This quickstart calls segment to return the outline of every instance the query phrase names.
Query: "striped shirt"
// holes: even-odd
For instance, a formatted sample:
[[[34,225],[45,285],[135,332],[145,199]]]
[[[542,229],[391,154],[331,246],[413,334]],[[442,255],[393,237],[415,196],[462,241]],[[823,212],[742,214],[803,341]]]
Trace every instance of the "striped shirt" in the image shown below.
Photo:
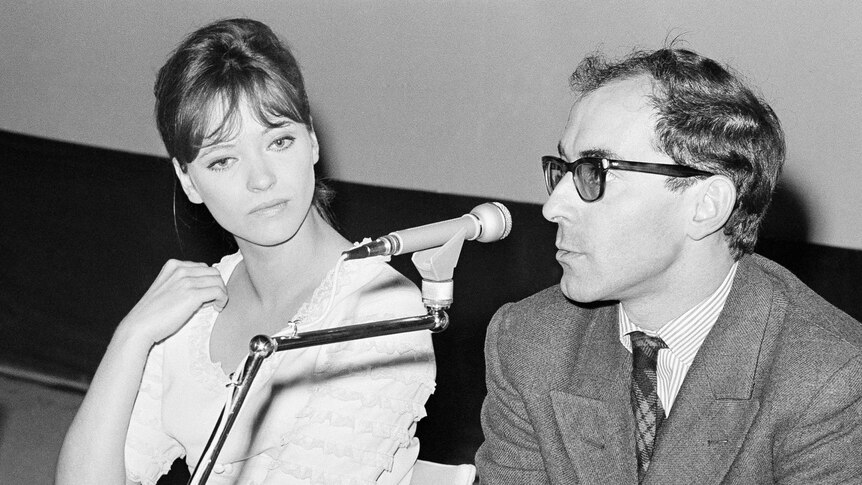
[[[667,416],[669,414],[678,392],[698,350],[716,321],[726,302],[739,263],[734,263],[725,279],[715,292],[682,315],[668,322],[656,332],[642,329],[629,319],[621,304],[618,305],[619,327],[619,336],[621,344],[630,352],[632,351],[630,338],[628,334],[634,331],[640,331],[653,337],[658,336],[665,342],[668,348],[659,350],[657,364],[657,393]]]

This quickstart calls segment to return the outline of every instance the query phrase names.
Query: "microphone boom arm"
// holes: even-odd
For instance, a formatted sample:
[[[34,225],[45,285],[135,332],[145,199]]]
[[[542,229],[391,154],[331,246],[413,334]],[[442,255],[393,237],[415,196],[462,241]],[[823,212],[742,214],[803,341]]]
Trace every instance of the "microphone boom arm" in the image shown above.
[[[422,330],[429,330],[435,334],[444,330],[449,326],[449,318],[445,310],[449,305],[445,303],[426,301],[427,314],[365,323],[308,332],[298,332],[294,335],[272,337],[261,335],[253,337],[249,344],[249,354],[240,374],[231,385],[234,386],[230,408],[224,408],[204,449],[210,452],[202,456],[190,478],[189,485],[202,485],[206,483],[242,405],[264,360],[276,352],[287,350]]]
[[[205,447],[202,456],[190,478],[188,485],[203,485],[207,481],[239,411],[264,360],[276,352],[287,350],[422,330],[438,333],[446,329],[450,322],[446,312],[453,300],[453,285],[452,274],[465,239],[492,242],[506,237],[511,229],[511,216],[507,208],[496,201],[477,206],[470,213],[455,219],[395,232],[342,253],[344,260],[357,259],[374,256],[387,256],[416,251],[413,260],[422,277],[422,298],[428,314],[305,332],[295,332],[289,335],[272,337],[261,335],[253,337],[249,344],[249,353],[238,376],[232,376],[232,391]]]

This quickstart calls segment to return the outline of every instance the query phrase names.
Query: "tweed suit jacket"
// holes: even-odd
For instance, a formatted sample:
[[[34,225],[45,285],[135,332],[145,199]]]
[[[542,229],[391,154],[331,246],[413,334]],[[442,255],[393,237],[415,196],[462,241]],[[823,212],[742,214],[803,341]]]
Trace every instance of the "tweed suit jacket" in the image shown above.
[[[742,257],[725,307],[692,363],[671,411],[659,431],[651,464],[643,484],[862,483],[862,325],[816,295],[783,267],[758,255]],[[483,484],[637,484],[633,418],[629,398],[631,355],[619,342],[616,302],[593,305],[574,304],[555,286],[499,310],[489,325],[486,342],[486,375],[488,392],[481,412],[485,439],[475,459]]]

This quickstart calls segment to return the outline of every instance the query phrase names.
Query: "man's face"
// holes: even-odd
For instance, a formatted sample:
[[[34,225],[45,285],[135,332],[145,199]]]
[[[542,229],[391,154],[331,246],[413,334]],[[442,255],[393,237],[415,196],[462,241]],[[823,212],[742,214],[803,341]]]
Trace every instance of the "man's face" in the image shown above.
[[[572,300],[583,302],[649,298],[665,289],[688,270],[680,257],[687,243],[686,223],[695,213],[684,192],[673,192],[664,187],[667,177],[653,174],[611,170],[607,174],[605,191],[602,198],[593,202],[584,202],[577,193],[571,174],[566,174],[543,207],[543,217],[558,224],[556,240],[558,261],[563,268],[562,291]],[[585,156],[597,156],[623,160],[673,164],[673,160],[655,149],[655,111],[649,104],[650,85],[647,78],[636,78],[607,85],[580,99],[573,107],[560,143],[560,156],[570,162]]]

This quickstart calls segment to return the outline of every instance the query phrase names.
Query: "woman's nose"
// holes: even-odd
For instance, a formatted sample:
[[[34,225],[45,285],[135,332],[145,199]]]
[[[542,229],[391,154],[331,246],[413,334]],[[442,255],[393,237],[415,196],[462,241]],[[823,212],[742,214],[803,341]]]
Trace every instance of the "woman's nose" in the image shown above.
[[[265,191],[272,187],[276,181],[276,176],[274,172],[266,161],[259,159],[257,162],[250,164],[250,170],[248,175],[247,186],[250,191],[257,192]]]

